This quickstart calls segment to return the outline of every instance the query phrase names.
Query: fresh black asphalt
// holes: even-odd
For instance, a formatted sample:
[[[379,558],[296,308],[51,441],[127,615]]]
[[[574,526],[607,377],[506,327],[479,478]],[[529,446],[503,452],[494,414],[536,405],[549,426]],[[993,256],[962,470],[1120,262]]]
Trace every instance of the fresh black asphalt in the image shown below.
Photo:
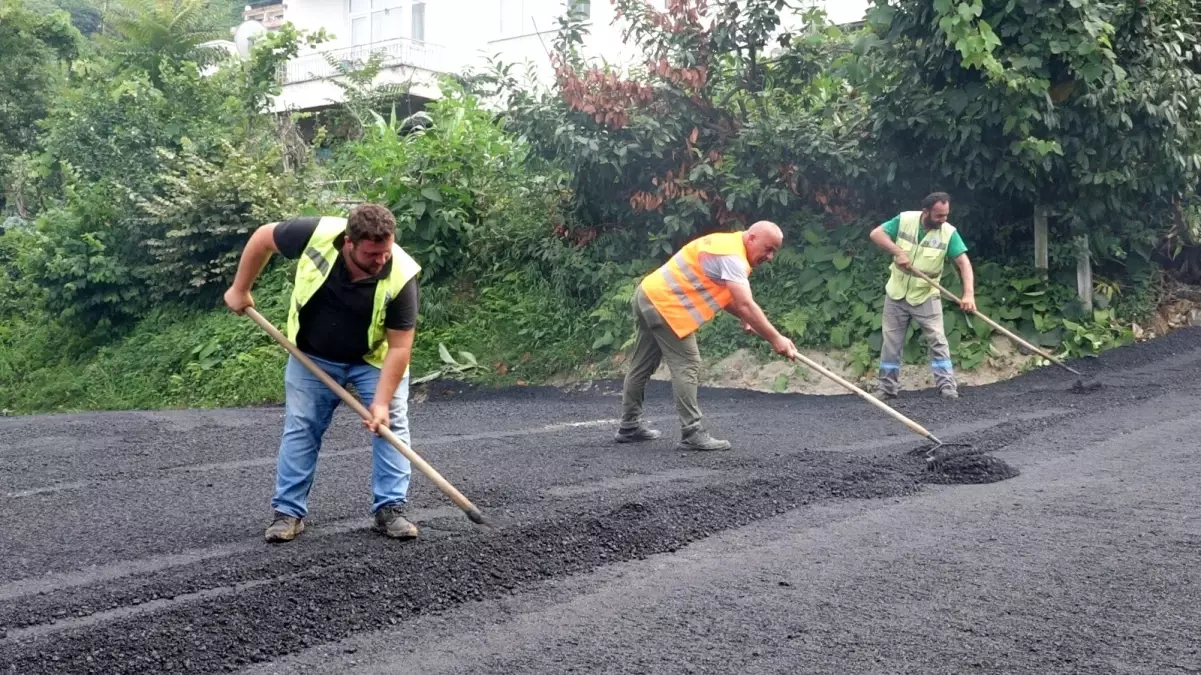
[[[656,381],[648,395],[649,413],[665,437],[649,444],[612,444],[620,383],[605,382],[568,392],[544,388],[485,390],[437,384],[411,404],[414,449],[497,523],[494,531],[477,527],[415,470],[409,513],[423,530],[416,542],[389,542],[368,530],[370,438],[350,410],[340,409],[323,448],[307,532],[286,546],[263,544],[282,415],[281,408],[70,414],[0,419],[0,673],[300,672],[820,672],[841,673],[1016,672],[1201,673],[1201,415],[1201,329],[1187,330],[1073,364],[1102,386],[1073,392],[1074,376],[1051,366],[996,385],[963,389],[959,401],[943,401],[931,392],[906,393],[894,406],[948,442],[967,444],[931,463],[919,452],[927,442],[857,397],[776,395],[734,390],[704,390],[700,399],[711,431],[735,444],[731,453],[680,453],[668,386]]]

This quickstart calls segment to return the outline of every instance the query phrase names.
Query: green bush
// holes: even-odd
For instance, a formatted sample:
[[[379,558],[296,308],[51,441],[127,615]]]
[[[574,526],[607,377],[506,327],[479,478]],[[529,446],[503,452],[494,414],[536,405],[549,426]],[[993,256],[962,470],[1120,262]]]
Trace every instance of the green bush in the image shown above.
[[[38,249],[29,259],[26,272],[47,294],[50,312],[82,327],[100,331],[127,327],[164,299],[212,300],[229,277],[246,235],[252,226],[288,215],[310,196],[302,188],[305,175],[283,170],[285,152],[296,153],[296,145],[286,148],[271,118],[260,114],[265,95],[275,89],[274,66],[298,49],[302,35],[289,28],[256,47],[251,60],[230,62],[207,74],[196,61],[163,59],[149,72],[101,60],[80,64],[77,83],[64,91],[44,123],[43,152],[35,167],[50,167],[38,190],[59,195],[37,217]],[[157,13],[140,24],[132,17],[128,28],[149,41],[167,39],[175,28],[161,24]],[[198,22],[196,2],[175,8]],[[176,11],[158,2],[155,13]]]
[[[18,412],[97,409],[145,409],[171,407],[244,405],[283,400],[282,368],[287,353],[245,317],[239,317],[224,309],[186,309],[173,304],[151,310],[125,334],[90,340],[49,314],[36,311],[9,317],[0,326],[0,408]],[[283,326],[288,291],[287,267],[279,266],[266,273],[255,294],[258,307],[267,318]]]
[[[170,172],[161,179],[161,194],[134,197],[139,213],[136,222],[155,261],[153,281],[154,294],[157,301],[198,295],[201,300],[217,301],[234,276],[242,250],[250,234],[260,225],[293,217],[299,210],[303,175],[282,171],[278,147],[242,149],[223,142],[219,159],[211,161],[197,154],[191,143],[185,143],[180,154],[162,151],[170,162]]]
[[[587,311],[556,291],[550,283],[535,274],[513,271],[470,294],[455,294],[447,288],[434,287],[423,291],[422,318],[419,322],[414,350],[413,375],[419,377],[442,366],[443,359],[438,353],[440,343],[453,352],[468,351],[485,366],[488,378],[537,380],[585,365],[599,354],[588,348],[589,322]],[[429,315],[440,316],[442,321],[427,324],[424,317]],[[445,305],[453,305],[455,309],[447,312]]]
[[[430,128],[404,134],[395,112],[386,120],[376,114],[374,124],[366,128],[363,138],[347,144],[337,172],[352,177],[353,191],[366,200],[387,205],[396,216],[400,244],[421,262],[426,280],[443,282],[457,275],[469,264],[484,271],[494,267],[487,255],[501,249],[496,239],[507,240],[506,233],[540,220],[545,226],[555,214],[547,195],[556,187],[544,176],[530,175],[525,143],[505,133],[475,97],[448,81],[443,83],[444,98],[429,104]],[[477,254],[476,244],[484,244]]]
[[[35,224],[37,242],[22,271],[45,293],[48,311],[75,325],[103,331],[123,325],[139,316],[150,306],[153,269],[143,238],[129,228],[131,207],[126,195],[109,182],[82,182],[69,171],[64,173],[64,198],[62,203],[41,214]]]

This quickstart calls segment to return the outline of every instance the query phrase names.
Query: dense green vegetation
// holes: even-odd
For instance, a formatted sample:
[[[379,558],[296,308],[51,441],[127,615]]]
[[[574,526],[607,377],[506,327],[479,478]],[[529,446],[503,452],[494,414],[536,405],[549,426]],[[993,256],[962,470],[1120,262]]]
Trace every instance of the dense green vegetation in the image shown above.
[[[280,400],[284,353],[249,322],[222,309],[220,299],[248,233],[259,224],[296,215],[343,213],[349,200],[379,200],[397,213],[399,242],[425,267],[414,376],[533,382],[570,371],[603,372],[631,335],[628,304],[635,282],[691,237],[768,218],[785,227],[787,248],[753,277],[756,297],[778,325],[803,347],[844,349],[856,373],[874,369],[887,259],[867,243],[869,229],[937,188],[954,195],[952,218],[972,249],[980,310],[1060,354],[1091,354],[1133,339],[1130,324],[1154,310],[1165,274],[1195,281],[1201,219],[1196,190],[1201,172],[1201,2],[878,0],[864,29],[845,33],[814,11],[795,16],[782,0],[670,0],[665,14],[634,0],[615,0],[630,34],[646,51],[647,63],[622,73],[580,57],[584,26],[564,19],[552,59],[554,86],[534,87],[512,63],[444,80],[443,97],[426,108],[433,124],[415,131],[393,112],[395,92],[369,87],[374,64],[348,79],[346,109],[314,119],[317,134],[301,135],[296,120],[263,112],[276,89],[275,68],[312,37],[285,26],[243,62],[201,47],[231,24],[230,5],[202,0],[0,0],[0,339],[0,411],[236,405]],[[989,357],[989,327],[948,310],[947,327],[958,368],[973,368]],[[747,346],[768,358],[770,350],[726,316],[701,330],[702,351],[713,358]],[[254,290],[259,307],[281,326],[291,266],[277,259]],[[1083,245],[1094,260],[1095,305],[1087,310],[1075,294],[1076,259]],[[1037,208],[1051,215],[1049,269],[1034,268],[1032,217]],[[906,359],[919,362],[925,350],[916,334],[907,342]]]

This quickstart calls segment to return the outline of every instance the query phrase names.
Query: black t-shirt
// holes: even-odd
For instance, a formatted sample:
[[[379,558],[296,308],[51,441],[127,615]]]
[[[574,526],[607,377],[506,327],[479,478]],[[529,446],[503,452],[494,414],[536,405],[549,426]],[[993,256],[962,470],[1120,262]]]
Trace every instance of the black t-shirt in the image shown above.
[[[297,340],[297,348],[316,357],[340,363],[360,364],[369,348],[367,336],[372,315],[377,284],[390,274],[393,262],[389,261],[377,275],[352,282],[343,256],[339,253],[326,280],[300,311],[300,328]],[[320,220],[314,217],[294,219],[277,224],[273,233],[274,243],[282,255],[293,260],[302,255]],[[410,330],[415,327],[419,304],[418,280],[414,276],[388,305],[385,314],[385,329]],[[341,238],[335,244],[341,248]]]

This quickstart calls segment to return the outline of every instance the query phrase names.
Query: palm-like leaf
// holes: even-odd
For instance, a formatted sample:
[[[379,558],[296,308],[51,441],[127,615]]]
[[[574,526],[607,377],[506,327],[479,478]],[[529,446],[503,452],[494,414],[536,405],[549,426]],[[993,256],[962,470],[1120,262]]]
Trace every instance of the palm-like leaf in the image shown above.
[[[222,37],[221,14],[208,0],[123,0],[112,10],[107,20],[117,37],[109,41],[113,53],[123,65],[140,68],[150,73],[153,79],[158,80],[160,65],[163,59],[174,62],[190,61],[206,67],[224,56],[220,49],[201,47],[202,43]]]

